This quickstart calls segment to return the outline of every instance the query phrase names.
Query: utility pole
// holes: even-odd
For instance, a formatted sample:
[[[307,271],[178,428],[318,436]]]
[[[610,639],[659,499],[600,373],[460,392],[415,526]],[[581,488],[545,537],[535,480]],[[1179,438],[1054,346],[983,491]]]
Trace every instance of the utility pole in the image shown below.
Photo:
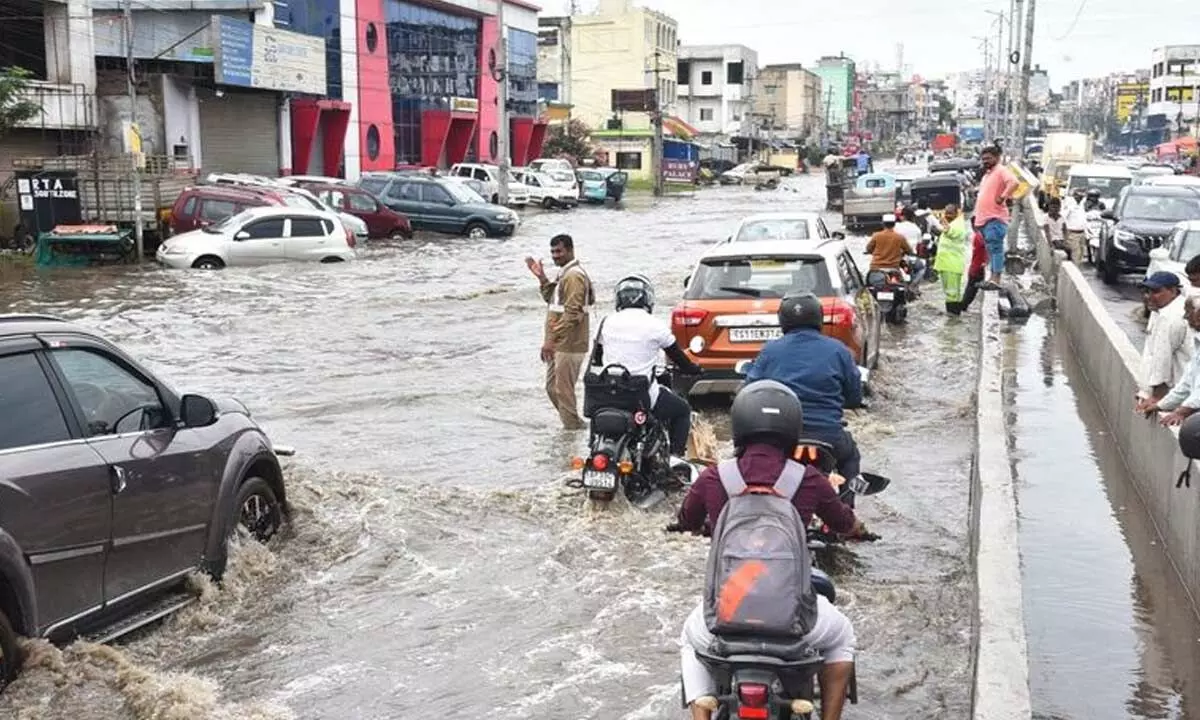
[[[1018,84],[1018,65],[1022,54],[1020,50],[1022,42],[1022,23],[1024,0],[1013,0],[1013,15],[1010,19],[1010,32],[1012,49],[1008,58],[1009,76],[1008,110],[1009,126],[1008,136],[1011,142],[1015,142],[1018,134],[1016,111],[1018,100],[1013,100],[1017,93],[1015,89]]]
[[[996,63],[994,84],[996,88],[993,118],[993,140],[1002,135],[1003,118],[1000,85],[1004,76],[1000,54],[1002,46],[1005,14],[1001,12],[988,10],[988,13],[994,15],[997,19],[997,27],[995,51],[995,57]]]
[[[660,51],[656,48],[654,54],[654,66],[653,70],[655,99],[655,109],[652,119],[654,130],[651,169],[653,174],[654,190],[654,196],[662,196],[665,191],[665,186],[663,174],[663,104],[661,94],[661,88],[660,75],[662,71],[660,64]]]
[[[144,225],[141,188],[141,135],[137,120],[137,101],[132,6],[132,0],[123,0],[123,33],[125,37],[127,70],[127,93],[130,106],[130,130],[137,138],[137,144],[133,154],[132,182],[135,223],[135,241],[138,262],[143,261],[145,252],[144,239]]]
[[[984,57],[983,99],[982,108],[984,127],[984,139],[986,143],[992,135],[991,91],[992,81],[991,64],[990,41],[988,37],[975,37],[981,41]]]
[[[1024,47],[1022,53],[1022,66],[1018,98],[1017,157],[1023,159],[1026,145],[1029,112],[1028,101],[1030,79],[1032,71],[1032,55],[1036,0],[1027,0],[1028,6],[1025,17],[1026,22],[1023,39]]]
[[[499,128],[497,145],[499,158],[498,199],[501,206],[507,207],[509,196],[509,176],[511,164],[509,145],[509,134],[510,130],[508,102],[509,92],[509,74],[507,44],[507,30],[504,19],[505,0],[497,0],[497,22],[500,32],[497,57],[499,84],[498,102],[500,111],[499,116]]]

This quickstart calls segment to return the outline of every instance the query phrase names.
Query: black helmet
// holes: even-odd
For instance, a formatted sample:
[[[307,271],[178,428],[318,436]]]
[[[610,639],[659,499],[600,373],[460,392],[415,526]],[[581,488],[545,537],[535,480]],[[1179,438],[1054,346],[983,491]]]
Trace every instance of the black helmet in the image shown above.
[[[788,332],[799,327],[808,327],[818,329],[822,328],[824,311],[820,299],[811,292],[797,292],[788,294],[781,300],[778,312],[778,320],[783,332]]]
[[[617,310],[632,308],[641,308],[649,312],[653,311],[655,300],[655,295],[653,287],[649,280],[643,275],[632,275],[621,279],[617,284],[615,290],[615,306]]]
[[[732,435],[735,448],[745,447],[750,441],[761,440],[776,444],[786,451],[790,451],[797,443],[801,437],[803,422],[802,406],[794,392],[782,383],[772,380],[760,380],[746,385],[736,394],[730,409]]]
[[[1200,459],[1200,413],[1194,413],[1184,420],[1180,427],[1178,440],[1181,453],[1189,459]]]
[[[1094,188],[1089,188],[1086,193],[1086,196],[1089,198],[1098,199],[1101,195],[1100,189]]]

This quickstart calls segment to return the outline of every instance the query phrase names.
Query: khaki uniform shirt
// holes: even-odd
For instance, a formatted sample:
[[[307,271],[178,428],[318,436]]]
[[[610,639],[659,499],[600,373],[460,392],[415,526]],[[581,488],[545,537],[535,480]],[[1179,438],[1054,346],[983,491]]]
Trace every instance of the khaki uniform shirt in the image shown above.
[[[590,322],[589,313],[595,299],[591,282],[576,258],[563,266],[556,281],[543,283],[540,289],[543,300],[549,304],[545,326],[545,339],[553,343],[556,351],[566,353],[587,353],[590,342]]]

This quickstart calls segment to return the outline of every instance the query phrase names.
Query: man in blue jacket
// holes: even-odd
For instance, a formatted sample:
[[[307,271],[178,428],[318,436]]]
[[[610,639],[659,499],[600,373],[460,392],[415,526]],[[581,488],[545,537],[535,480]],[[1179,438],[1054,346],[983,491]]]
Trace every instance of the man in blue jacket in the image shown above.
[[[832,445],[840,474],[851,481],[860,474],[861,456],[852,436],[843,426],[843,407],[861,407],[863,397],[861,376],[854,358],[842,342],[821,334],[824,312],[820,299],[810,292],[788,294],[782,300],[778,311],[779,323],[785,335],[765,344],[757,357],[746,369],[746,383],[767,379],[783,383],[795,393],[801,402],[804,416],[804,436]]]

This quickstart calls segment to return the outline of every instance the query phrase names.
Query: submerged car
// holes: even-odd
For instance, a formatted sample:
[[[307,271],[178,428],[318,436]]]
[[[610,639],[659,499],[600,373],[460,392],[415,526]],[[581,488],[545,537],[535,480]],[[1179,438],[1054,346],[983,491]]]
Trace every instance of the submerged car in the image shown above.
[[[833,238],[844,239],[844,234],[840,232],[830,233],[820,215],[814,212],[782,212],[751,215],[742,220],[728,239],[733,242],[757,242],[777,240],[802,241]]]
[[[407,216],[414,229],[466,236],[473,239],[511,236],[519,224],[519,217],[513,210],[484,202],[479,194],[462,183],[470,179],[464,178],[453,180],[420,174],[380,173],[363,173],[358,186],[365,188],[377,196],[390,208]]]
[[[183,586],[189,575],[201,570],[220,578],[226,567],[229,537],[240,527],[261,542],[273,537],[289,516],[284,480],[278,457],[291,451],[275,447],[240,402],[179,393],[109,341],[84,328],[53,317],[33,315],[0,315],[0,534],[0,688],[15,678],[22,664],[18,636],[62,642],[78,637],[103,643],[144,626],[190,604],[196,597]]]
[[[861,367],[873,369],[878,359],[881,314],[846,244],[836,239],[810,240],[773,240],[721,243],[707,250],[686,282],[684,298],[672,311],[671,324],[676,341],[704,371],[699,377],[679,377],[675,389],[693,395],[735,393],[745,379],[741,364],[756,357],[765,342],[783,334],[776,318],[780,301],[787,293],[809,291],[821,298],[825,313],[823,333],[844,342]]]
[[[579,185],[579,197],[581,201],[594,204],[604,204],[609,198],[618,203],[623,196],[628,179],[628,175],[623,171],[613,168],[595,168],[589,167],[577,169],[576,174]]]
[[[189,268],[214,270],[230,266],[247,266],[289,261],[316,261],[324,263],[351,261],[356,258],[354,235],[331,212],[283,207],[254,207],[213,225],[171,237],[157,248],[156,260],[166,266],[179,269]]]

